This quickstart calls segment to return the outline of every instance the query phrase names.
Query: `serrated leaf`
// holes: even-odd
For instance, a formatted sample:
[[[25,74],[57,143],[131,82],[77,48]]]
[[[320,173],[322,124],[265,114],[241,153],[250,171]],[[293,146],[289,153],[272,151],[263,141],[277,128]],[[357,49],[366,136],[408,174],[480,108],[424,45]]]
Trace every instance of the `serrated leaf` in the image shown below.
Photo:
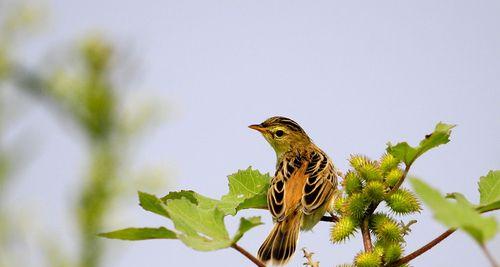
[[[497,226],[495,219],[491,217],[483,217],[475,210],[470,206],[460,201],[452,202],[443,197],[440,192],[418,179],[412,177],[411,182],[416,193],[420,196],[423,201],[433,212],[436,219],[447,226],[453,228],[459,228],[466,232],[478,242],[482,244],[491,238],[496,234]]]
[[[185,198],[173,199],[167,200],[166,208],[175,227],[179,231],[178,238],[184,242],[187,245],[195,249],[205,251],[220,249],[230,246],[232,242],[227,232],[224,222],[224,213],[215,207],[208,209],[202,209]]]
[[[229,193],[225,195],[221,198],[221,202],[218,207],[227,214],[231,215],[235,215],[237,211],[243,208],[256,208],[267,207],[266,195],[269,185],[270,176],[267,174],[261,174],[258,170],[254,170],[250,167],[245,170],[241,170],[234,174],[228,176],[229,188]]]
[[[254,170],[249,167],[248,169],[239,171],[233,174],[228,176],[229,192],[219,200],[207,197],[190,190],[186,190],[171,192],[160,200],[165,202],[170,199],[179,199],[183,197],[187,199],[194,204],[203,209],[209,209],[216,207],[226,215],[235,215],[237,211],[244,209],[256,208],[257,209],[267,209],[267,199],[266,194],[269,187],[270,176],[267,174],[261,174],[258,170]]]
[[[161,200],[166,203],[167,200],[172,199],[180,199],[184,197],[185,198],[191,202],[195,204],[198,204],[197,198],[196,197],[197,193],[191,190],[182,190],[180,191],[173,191],[169,192],[166,196],[162,197]]]
[[[424,139],[420,142],[418,146],[414,147],[410,146],[407,142],[403,142],[393,145],[389,143],[386,151],[398,159],[404,162],[407,166],[412,164],[414,160],[427,151],[431,149],[440,145],[448,143],[451,130],[455,125],[446,124],[441,122],[437,124],[433,133],[426,135]]]
[[[240,239],[246,232],[262,223],[259,217],[241,218],[240,226],[234,237],[230,238],[224,223],[224,217],[228,215],[235,215],[237,211],[247,208],[267,208],[267,202],[266,195],[270,179],[269,175],[263,175],[258,171],[247,168],[229,176],[229,192],[219,200],[207,197],[190,190],[171,192],[161,199],[148,193],[139,192],[140,205],[146,210],[170,218],[173,222],[177,232],[172,232],[179,239],[188,246],[194,249],[202,251],[210,251],[228,247]],[[133,234],[140,234],[134,227],[125,232],[112,232],[107,235],[129,234],[128,240],[135,240]]]
[[[169,216],[167,211],[166,211],[164,203],[158,198],[154,195],[138,191],[139,199],[139,204],[143,209],[163,216],[168,218]]]
[[[177,237],[176,233],[164,227],[160,227],[158,228],[127,228],[115,231],[104,233],[99,234],[98,236],[112,239],[129,240],[134,241],[138,240],[157,239],[176,239]]]
[[[258,217],[241,218],[239,227],[234,237],[233,238],[233,243],[237,242],[243,237],[244,233],[257,226],[263,224],[260,217],[256,216]]]
[[[489,171],[487,175],[480,178],[479,184],[480,200],[480,205],[479,210],[484,211],[496,209],[500,209],[500,170],[495,171]]]

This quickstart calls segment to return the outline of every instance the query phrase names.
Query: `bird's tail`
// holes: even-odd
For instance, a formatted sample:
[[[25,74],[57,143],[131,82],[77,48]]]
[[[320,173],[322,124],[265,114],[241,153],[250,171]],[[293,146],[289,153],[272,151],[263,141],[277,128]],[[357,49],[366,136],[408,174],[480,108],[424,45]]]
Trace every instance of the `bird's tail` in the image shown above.
[[[259,259],[266,263],[270,261],[274,264],[278,265],[282,265],[286,263],[296,250],[296,245],[298,240],[302,218],[302,213],[297,210],[296,214],[290,215],[285,220],[275,224],[271,232],[259,249],[258,254]]]

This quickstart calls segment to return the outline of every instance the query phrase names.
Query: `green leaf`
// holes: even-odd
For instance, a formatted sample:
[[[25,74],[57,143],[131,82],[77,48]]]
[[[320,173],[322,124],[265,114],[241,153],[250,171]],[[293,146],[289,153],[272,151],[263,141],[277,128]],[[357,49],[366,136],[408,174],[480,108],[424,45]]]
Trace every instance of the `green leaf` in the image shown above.
[[[440,145],[445,144],[449,142],[449,137],[451,133],[451,129],[456,126],[439,122],[436,126],[434,132],[425,136],[425,138],[419,144],[419,146],[415,147],[410,146],[407,142],[403,142],[393,145],[389,143],[387,148],[387,152],[405,163],[407,166],[412,164],[415,160],[417,158],[424,153],[429,150]]]
[[[176,233],[164,227],[157,228],[128,228],[110,232],[98,234],[100,235],[98,236],[112,239],[131,240],[136,240],[159,239],[176,239],[177,237]]]
[[[235,215],[240,209],[255,208],[267,208],[267,200],[266,196],[269,185],[270,176],[262,174],[258,171],[249,168],[228,176],[229,184],[229,192],[219,200],[207,197],[190,190],[172,192],[160,199],[150,194],[139,192],[140,205],[146,210],[170,218],[175,226],[176,232],[170,232],[175,236],[171,238],[177,238],[191,248],[202,251],[210,251],[229,247],[240,239],[249,230],[261,224],[260,217],[241,218],[239,228],[232,239],[228,234],[223,218],[228,215]],[[135,228],[130,228],[102,235],[111,238],[113,234],[119,238],[130,240],[139,240],[144,233]],[[149,236],[145,235],[144,240]],[[133,234],[140,235],[137,237]]]
[[[495,171],[489,171],[487,175],[480,178],[479,184],[480,200],[480,211],[484,211],[496,209],[500,209],[500,169]]]
[[[229,192],[219,200],[207,197],[190,190],[184,190],[170,193],[161,199],[165,204],[168,199],[179,199],[184,197],[194,204],[203,209],[210,209],[216,206],[226,215],[235,215],[238,210],[254,208],[261,209],[267,209],[267,199],[266,194],[269,187],[270,176],[267,174],[261,174],[258,170],[254,170],[250,167],[245,170],[239,170],[238,172],[228,176],[229,188]]]
[[[458,202],[464,205],[471,206],[469,207],[474,207],[474,203],[473,205],[463,194],[456,192],[452,192],[454,193],[447,193],[445,197],[450,199],[454,199]]]
[[[257,170],[252,170],[250,166],[247,170],[241,170],[234,174],[228,176],[229,186],[229,193],[225,195],[221,198],[221,202],[218,207],[226,214],[235,215],[238,210],[245,208],[260,208],[267,207],[267,201],[266,196],[269,186],[270,176],[267,174],[262,174]]]
[[[143,209],[163,216],[168,218],[170,216],[169,215],[166,210],[165,207],[164,203],[158,198],[154,195],[138,191],[139,199],[139,204]]]
[[[197,193],[191,190],[183,190],[179,191],[173,191],[169,192],[169,194],[161,198],[161,199],[165,204],[167,200],[172,199],[180,199],[184,197],[185,198],[194,204],[198,204],[197,195]]]
[[[237,242],[243,237],[244,233],[255,227],[260,225],[264,223],[261,222],[261,218],[257,216],[258,217],[242,218],[240,220],[240,224],[238,230],[233,238],[233,243]]]
[[[452,228],[459,228],[466,232],[478,242],[482,244],[491,238],[496,234],[497,226],[495,219],[491,217],[484,217],[472,207],[460,201],[452,202],[443,197],[439,191],[431,187],[424,182],[412,177],[411,182],[416,193],[420,196],[423,201],[433,212],[436,219],[445,225]]]
[[[167,200],[166,208],[174,224],[175,228],[179,231],[178,238],[181,240],[187,245],[197,250],[207,251],[219,249],[227,247],[231,245],[232,241],[229,237],[224,222],[224,213],[215,207],[208,209],[200,208],[185,198],[173,199]]]

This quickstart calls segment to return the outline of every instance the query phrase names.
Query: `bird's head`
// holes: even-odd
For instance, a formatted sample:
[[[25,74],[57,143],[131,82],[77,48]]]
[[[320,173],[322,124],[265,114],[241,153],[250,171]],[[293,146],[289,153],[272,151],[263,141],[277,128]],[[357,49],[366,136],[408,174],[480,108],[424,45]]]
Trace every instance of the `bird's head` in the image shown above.
[[[295,148],[304,147],[310,144],[311,140],[302,128],[294,121],[290,119],[284,117],[280,117],[272,117],[259,124],[250,125],[249,128],[259,131],[274,149],[278,157],[284,153],[289,151]]]

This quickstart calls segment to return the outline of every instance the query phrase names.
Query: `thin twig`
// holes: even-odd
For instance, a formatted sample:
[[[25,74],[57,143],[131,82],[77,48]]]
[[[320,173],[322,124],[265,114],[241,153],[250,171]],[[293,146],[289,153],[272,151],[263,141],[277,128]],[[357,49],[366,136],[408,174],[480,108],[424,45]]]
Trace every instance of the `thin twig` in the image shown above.
[[[364,248],[366,252],[370,252],[373,250],[370,232],[369,229],[369,222],[368,217],[365,217],[365,218],[362,223],[361,229],[363,240],[363,242]]]
[[[450,235],[456,231],[456,229],[449,229],[436,238],[431,241],[425,245],[415,251],[396,261],[387,265],[386,266],[386,267],[390,267],[399,266],[409,262],[427,251],[432,248]]]
[[[265,264],[250,253],[235,243],[236,244],[231,245],[232,249],[233,248],[242,254],[250,260],[257,266],[262,267],[266,267],[266,265]]]
[[[302,248],[302,250],[304,254],[304,258],[306,258],[307,262],[303,264],[304,266],[313,267],[319,267],[319,261],[314,261],[313,258],[313,252],[309,252],[305,249],[307,248]]]
[[[329,216],[323,216],[321,219],[321,221],[330,222],[336,222],[340,219],[337,216],[333,215]]]
[[[481,244],[480,246],[482,250],[490,262],[492,266],[493,267],[499,267],[499,266],[495,259],[491,254],[487,248],[484,244]]]

